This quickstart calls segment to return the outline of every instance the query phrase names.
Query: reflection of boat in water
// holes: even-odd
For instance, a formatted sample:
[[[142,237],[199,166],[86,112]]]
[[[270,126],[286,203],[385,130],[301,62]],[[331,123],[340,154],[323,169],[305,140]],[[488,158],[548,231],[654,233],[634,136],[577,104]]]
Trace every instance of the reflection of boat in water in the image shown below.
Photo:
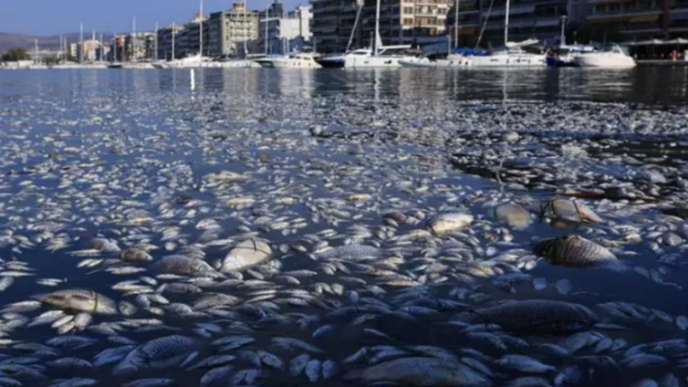
[[[586,53],[574,55],[573,59],[575,63],[581,67],[604,68],[631,68],[636,66],[635,60],[630,56],[618,45],[613,45],[610,49],[599,52]]]
[[[282,68],[319,68],[322,66],[316,61],[314,53],[298,53],[287,56],[269,56],[255,60],[261,67]]]

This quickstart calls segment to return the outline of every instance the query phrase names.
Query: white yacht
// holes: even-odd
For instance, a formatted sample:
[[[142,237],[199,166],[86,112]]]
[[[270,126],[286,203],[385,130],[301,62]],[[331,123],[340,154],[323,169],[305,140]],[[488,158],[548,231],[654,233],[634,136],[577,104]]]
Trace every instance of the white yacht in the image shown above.
[[[493,52],[489,55],[483,56],[473,56],[469,57],[468,65],[474,67],[545,67],[547,63],[546,55],[542,54],[535,54],[527,52],[522,48],[538,43],[538,40],[528,40],[523,42],[506,42],[506,46],[504,50],[497,51]]]
[[[318,68],[322,67],[315,59],[315,55],[311,53],[299,53],[287,56],[265,57],[254,61],[262,67],[281,68]]]
[[[380,0],[377,0],[376,8],[375,29],[375,43],[372,49],[368,48],[358,49],[352,51],[348,51],[343,55],[324,57],[316,60],[322,67],[367,68],[390,68],[401,67],[400,61],[409,62],[413,62],[421,60],[419,57],[407,54],[405,51],[412,47],[409,45],[404,45],[384,46],[379,32],[380,12]],[[349,43],[351,43],[360,15],[361,6],[357,14],[355,23]]]
[[[508,38],[509,26],[510,0],[507,0],[505,8],[504,33],[504,44],[505,46],[503,50],[496,51],[486,56],[470,56],[469,65],[473,67],[545,67],[547,64],[546,55],[526,52],[523,48],[538,43],[539,40],[531,39],[521,42],[509,42]],[[484,22],[486,26],[489,20],[489,11]]]
[[[199,54],[195,54],[197,55],[192,55],[185,58],[174,60],[167,63],[170,68],[194,68],[203,67],[203,64],[211,61],[211,58],[205,57]]]
[[[471,62],[469,58],[461,54],[449,54],[446,59],[439,59],[435,61],[431,61],[427,58],[418,58],[414,60],[400,60],[399,62],[402,67],[464,67],[470,65]]]
[[[618,45],[614,45],[610,49],[605,51],[579,54],[573,56],[573,60],[579,67],[598,68],[632,68],[636,66],[635,60],[630,56]]]

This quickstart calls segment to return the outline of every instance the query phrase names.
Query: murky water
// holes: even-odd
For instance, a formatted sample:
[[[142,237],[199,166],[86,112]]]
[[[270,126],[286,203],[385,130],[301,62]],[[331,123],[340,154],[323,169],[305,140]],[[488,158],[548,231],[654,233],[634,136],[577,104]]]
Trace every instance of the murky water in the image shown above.
[[[121,386],[218,385],[589,386],[630,385],[649,378],[662,386],[686,385],[686,286],[688,143],[686,107],[687,68],[642,67],[629,71],[542,70],[448,71],[417,69],[354,71],[284,71],[261,69],[174,71],[0,71],[0,251],[1,265],[0,385]],[[534,251],[543,239],[576,235],[594,243],[594,250]],[[497,215],[502,204],[513,203],[529,214],[524,225]],[[91,289],[84,297],[44,295],[65,289]],[[189,257],[176,270],[159,264],[172,255]],[[614,255],[612,265],[581,265],[586,259]],[[514,315],[491,313],[506,301],[516,305]],[[127,262],[125,250],[141,252],[143,262]],[[557,300],[544,306],[526,300]],[[563,215],[565,203],[576,211]],[[585,219],[585,207],[597,215]]]

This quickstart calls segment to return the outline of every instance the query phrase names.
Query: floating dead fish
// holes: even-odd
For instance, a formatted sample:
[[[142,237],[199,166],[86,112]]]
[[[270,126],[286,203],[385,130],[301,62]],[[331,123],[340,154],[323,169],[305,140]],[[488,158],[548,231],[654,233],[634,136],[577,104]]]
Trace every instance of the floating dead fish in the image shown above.
[[[590,266],[614,263],[618,262],[616,256],[604,247],[577,235],[568,235],[561,237],[548,239],[537,242],[534,246],[534,250],[536,254],[544,256],[549,262],[559,265],[579,267]]]
[[[526,209],[515,203],[508,203],[502,204],[494,208],[494,217],[499,221],[505,223],[510,226],[519,229],[527,228],[532,222],[532,218],[530,213]]]
[[[116,303],[111,299],[91,290],[79,289],[66,289],[56,291],[48,294],[36,296],[37,299],[44,303],[58,308],[75,310],[85,312],[99,314],[117,314],[118,312]]]
[[[113,370],[113,375],[129,375],[145,369],[164,369],[178,366],[182,367],[194,359],[198,353],[194,351],[194,347],[198,344],[195,340],[181,335],[173,335],[154,339],[132,350]]]
[[[551,219],[555,221],[559,220],[574,223],[597,223],[602,222],[602,219],[591,209],[584,203],[580,201],[575,201],[563,199],[556,199],[546,203],[542,209],[541,216]]]
[[[440,214],[434,217],[426,224],[426,228],[436,234],[440,234],[448,232],[460,231],[464,229],[472,223],[474,219],[473,215],[461,212],[457,212],[455,213],[448,213]]]
[[[524,300],[522,301],[507,301],[491,307],[477,309],[467,315],[469,321],[474,324],[479,323],[497,324],[507,331],[518,332],[547,333],[558,334],[580,331],[587,329],[598,322],[598,317],[591,311],[583,305],[559,301],[545,300]]]
[[[183,255],[170,255],[162,258],[154,263],[153,267],[163,273],[180,274],[210,273],[215,272],[215,269],[203,260],[190,258]]]
[[[269,245],[266,241],[259,239],[249,239],[240,242],[234,246],[234,247],[223,260],[220,271],[227,272],[240,271],[265,262],[272,256],[272,251]]]
[[[409,386],[429,387],[434,386],[489,386],[493,384],[488,377],[462,364],[442,359],[426,357],[409,357],[393,360],[376,365],[360,372],[352,372],[347,377],[351,379],[358,379],[365,383],[394,383]]]

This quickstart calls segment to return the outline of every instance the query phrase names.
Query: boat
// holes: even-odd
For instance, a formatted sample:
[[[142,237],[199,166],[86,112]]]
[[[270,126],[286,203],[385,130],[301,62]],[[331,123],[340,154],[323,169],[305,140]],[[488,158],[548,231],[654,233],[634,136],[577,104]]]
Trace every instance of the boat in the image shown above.
[[[512,42],[508,41],[510,0],[506,0],[506,7],[504,25],[504,48],[493,52],[485,56],[471,56],[468,65],[474,67],[545,67],[547,63],[545,55],[531,53],[524,50],[525,47],[532,46],[540,42],[536,39],[530,39],[520,42]],[[489,10],[487,16],[484,22],[485,27],[489,20]]]
[[[122,69],[123,67],[122,63],[118,62],[113,62],[107,65],[108,70],[109,69]]]
[[[166,63],[167,66],[171,68],[193,68],[204,67],[203,64],[211,61],[211,58],[202,56],[199,54],[191,55],[185,58],[173,60]]]
[[[578,54],[574,55],[573,60],[579,67],[594,68],[632,68],[636,66],[635,60],[630,56],[618,45],[614,45],[609,49],[604,51]]]
[[[379,32],[380,12],[380,0],[377,0],[376,8],[375,31],[375,40],[373,48],[364,48],[347,51],[350,45],[360,16],[361,6],[359,8],[347,49],[346,54],[324,57],[317,60],[321,67],[330,68],[390,68],[401,67],[400,61],[407,62],[421,62],[421,58],[416,55],[410,55],[406,52],[411,48],[411,45],[396,45],[384,46]]]
[[[299,53],[287,56],[268,56],[254,61],[262,67],[279,68],[320,68],[321,66],[315,59],[315,55],[311,53]]]
[[[506,42],[505,49],[496,51],[484,56],[470,56],[468,65],[474,67],[545,67],[547,64],[547,57],[542,54],[535,54],[525,51],[523,48],[539,43],[532,39],[521,42]]]

